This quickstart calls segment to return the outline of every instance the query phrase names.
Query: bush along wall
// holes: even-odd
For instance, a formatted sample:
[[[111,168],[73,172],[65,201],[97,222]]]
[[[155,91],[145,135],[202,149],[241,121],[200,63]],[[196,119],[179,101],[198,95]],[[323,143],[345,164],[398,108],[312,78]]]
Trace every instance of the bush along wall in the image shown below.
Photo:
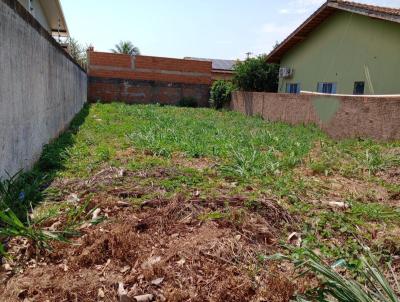
[[[235,90],[235,86],[231,81],[219,80],[215,82],[214,82],[211,88],[210,97],[210,106],[213,108],[217,109],[221,109],[228,105],[229,104],[231,100],[231,93]]]
[[[234,82],[238,89],[243,91],[260,92],[277,92],[279,83],[279,65],[267,63],[265,55],[254,58],[250,58],[242,62],[238,62],[235,66],[235,71]]]

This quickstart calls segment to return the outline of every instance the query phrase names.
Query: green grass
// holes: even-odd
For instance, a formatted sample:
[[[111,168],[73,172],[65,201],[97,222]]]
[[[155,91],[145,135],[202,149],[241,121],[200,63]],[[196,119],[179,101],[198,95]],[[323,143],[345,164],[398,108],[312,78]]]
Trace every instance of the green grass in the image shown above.
[[[320,151],[319,156],[316,160],[312,162],[312,168],[318,173],[337,172],[344,176],[363,178],[366,175],[371,176],[382,170],[395,166],[400,166],[400,158],[399,154],[392,152],[387,152],[392,148],[400,147],[398,142],[390,143],[382,143],[380,144],[370,140],[345,140],[337,142],[330,140],[325,140],[320,142],[319,147]]]
[[[216,163],[217,176],[242,185],[258,183],[280,195],[290,195],[295,189],[292,169],[300,164],[313,147],[315,141],[324,138],[323,134],[313,126],[303,126],[293,127],[280,123],[266,123],[259,118],[249,118],[235,112],[222,112],[205,109],[194,109],[173,107],[147,106],[128,106],[121,104],[96,104],[91,107],[90,117],[81,128],[80,132],[74,138],[77,142],[65,151],[69,160],[63,164],[60,174],[66,177],[87,177],[101,165],[109,164],[119,166],[118,152],[132,148],[141,152],[148,152],[155,156],[143,158],[139,161],[131,160],[128,166],[133,169],[141,169],[147,166],[156,165],[162,161],[167,165],[174,153],[179,153],[188,158],[207,158]],[[193,185],[192,181],[187,182],[184,177],[175,181],[168,181],[164,185],[169,190],[182,184]],[[196,185],[205,185],[200,176],[200,181],[195,180]]]
[[[141,197],[131,198],[132,204],[138,204],[156,194],[163,194],[167,197],[177,194],[192,196],[196,192],[206,199],[223,194],[228,196],[243,195],[247,197],[243,207],[257,208],[256,200],[264,196],[275,198],[301,220],[297,228],[302,234],[304,245],[310,248],[319,248],[327,257],[351,256],[356,263],[360,249],[360,242],[372,243],[371,224],[377,225],[380,231],[400,226],[398,210],[392,205],[377,200],[374,195],[363,191],[368,197],[341,192],[329,187],[329,180],[339,176],[348,180],[356,180],[372,187],[378,185],[393,195],[400,193],[400,185],[387,182],[378,175],[391,168],[400,166],[399,153],[393,150],[400,148],[400,143],[378,143],[367,140],[348,140],[337,142],[330,139],[315,126],[292,126],[282,123],[269,123],[257,117],[248,117],[238,113],[196,108],[163,107],[156,105],[129,105],[115,103],[87,105],[73,122],[69,130],[45,148],[42,156],[32,172],[20,176],[6,203],[14,210],[21,221],[26,221],[26,212],[43,200],[50,202],[60,199],[65,193],[51,186],[52,180],[86,179],[103,169],[110,166],[124,169],[137,174],[132,181],[142,188],[149,188]],[[342,201],[348,202],[351,208],[344,210],[333,210],[328,206],[311,202],[331,198],[331,194],[339,194]],[[213,212],[201,214],[200,220],[226,219],[226,213]],[[202,169],[197,169],[196,164],[206,164]],[[148,175],[141,178],[140,173]],[[338,239],[333,244],[332,238]]]

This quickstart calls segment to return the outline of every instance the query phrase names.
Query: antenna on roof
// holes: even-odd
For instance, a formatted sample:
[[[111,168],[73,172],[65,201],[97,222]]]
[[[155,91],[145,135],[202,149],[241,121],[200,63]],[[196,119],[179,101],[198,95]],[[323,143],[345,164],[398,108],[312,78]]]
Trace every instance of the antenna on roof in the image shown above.
[[[248,60],[250,57],[250,56],[254,53],[250,52],[247,52],[246,55]]]

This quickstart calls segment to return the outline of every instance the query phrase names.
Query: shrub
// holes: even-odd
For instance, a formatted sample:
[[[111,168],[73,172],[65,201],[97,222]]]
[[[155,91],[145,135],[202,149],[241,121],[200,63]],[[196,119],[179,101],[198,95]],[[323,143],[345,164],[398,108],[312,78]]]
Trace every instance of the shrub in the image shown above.
[[[50,247],[48,242],[54,240],[66,242],[66,236],[69,232],[52,232],[42,229],[36,224],[31,222],[28,215],[29,207],[32,207],[39,197],[41,193],[39,190],[39,184],[29,179],[27,175],[20,172],[13,176],[8,175],[8,179],[0,180],[0,263],[2,257],[7,255],[4,244],[9,238],[18,237],[22,237],[30,239],[34,245],[40,248],[48,249]]]
[[[211,107],[215,108],[216,109],[220,109],[222,108],[231,101],[231,94],[234,90],[235,88],[234,84],[231,81],[219,80],[215,82],[214,82],[211,88],[211,92],[210,103]]]
[[[198,107],[198,103],[196,99],[197,98],[191,97],[182,97],[178,103],[178,106],[181,107],[189,107],[196,108]]]
[[[250,58],[242,62],[238,62],[235,66],[235,71],[234,82],[237,87],[241,90],[247,91],[270,92],[277,92],[279,82],[278,78],[279,72],[279,65],[267,63],[265,55],[263,55],[256,58]]]

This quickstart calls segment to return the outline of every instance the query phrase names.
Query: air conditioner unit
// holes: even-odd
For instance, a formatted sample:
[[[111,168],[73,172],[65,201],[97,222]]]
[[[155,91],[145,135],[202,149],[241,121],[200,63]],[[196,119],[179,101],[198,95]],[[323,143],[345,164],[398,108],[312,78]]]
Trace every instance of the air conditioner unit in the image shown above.
[[[294,73],[294,69],[285,67],[281,67],[279,70],[279,78],[290,78],[292,77]]]

